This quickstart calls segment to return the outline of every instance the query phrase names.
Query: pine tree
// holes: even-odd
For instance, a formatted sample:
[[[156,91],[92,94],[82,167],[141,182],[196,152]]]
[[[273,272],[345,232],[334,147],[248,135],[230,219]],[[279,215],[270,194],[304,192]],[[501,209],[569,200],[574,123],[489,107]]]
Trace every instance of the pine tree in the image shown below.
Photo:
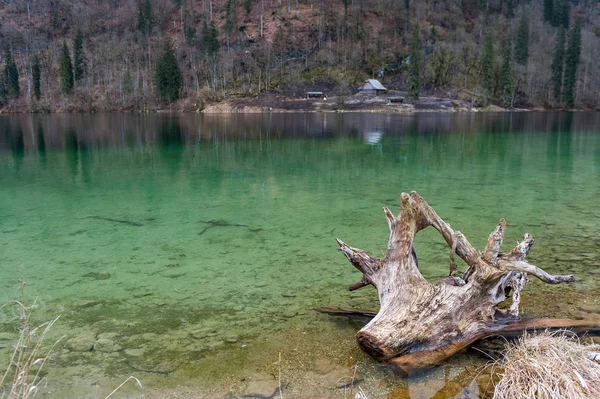
[[[488,0],[478,0],[478,7],[480,11],[480,12],[484,13],[483,12],[487,11],[488,4]]]
[[[247,16],[250,14],[251,10],[251,0],[245,0],[244,5],[244,7],[246,15]],[[344,0],[344,3],[346,12],[347,14],[347,0]]]
[[[503,59],[501,73],[501,82],[502,88],[501,103],[504,108],[512,107],[513,103],[513,90],[514,88],[513,83],[512,56],[511,52],[512,48],[512,43],[509,34],[505,40],[503,47],[503,53],[502,55]]]
[[[11,51],[7,47],[5,50],[5,68],[4,73],[6,81],[6,87],[8,97],[16,98],[20,96],[19,77],[18,70]]]
[[[225,7],[226,15],[226,21],[223,27],[224,31],[227,33],[228,37],[231,37],[234,28],[237,22],[237,17],[236,12],[237,6],[234,0],[227,0]]]
[[[544,0],[543,3],[543,11],[544,21],[553,24],[554,18],[554,0]]]
[[[562,26],[566,29],[570,28],[569,27],[570,13],[570,0],[554,0],[553,9],[553,16],[551,22],[552,26]]]
[[[149,36],[152,31],[152,8],[150,0],[143,0],[145,1],[140,0],[138,4],[138,30],[142,32],[144,35]]]
[[[72,89],[74,84],[73,71],[72,63],[69,49],[66,42],[63,42],[61,54],[59,60],[59,69],[60,89],[63,94],[69,94]]]
[[[126,94],[130,94],[132,90],[132,82],[131,75],[129,69],[126,69],[123,78],[123,92]]]
[[[8,94],[6,78],[6,74],[4,73],[0,73],[0,103],[3,105],[7,104],[8,100]]]
[[[184,29],[185,37],[186,44],[191,47],[195,46],[196,44],[196,31],[195,27],[187,25],[186,25]]]
[[[410,56],[410,63],[408,68],[407,85],[407,94],[410,99],[414,101],[418,101],[422,85],[422,47],[418,27],[415,27],[413,34],[412,46]]]
[[[486,92],[488,96],[492,95],[494,90],[493,83],[494,50],[493,46],[493,42],[491,34],[488,34],[485,40],[483,49],[482,53],[481,64],[481,69],[482,85]]]
[[[556,37],[555,42],[553,54],[553,60],[551,65],[552,79],[554,97],[557,101],[561,98],[563,79],[565,40],[565,30],[563,27],[559,27]]]
[[[83,33],[79,29],[74,40],[73,66],[73,70],[74,78],[75,82],[79,82],[84,76],[87,63],[87,60],[84,53],[83,44]]]
[[[580,63],[581,41],[581,22],[579,19],[572,28],[569,33],[568,41],[565,53],[564,80],[563,79],[564,93],[564,100],[567,106],[571,109],[574,105],[575,95],[575,88],[577,80],[577,71]]]
[[[39,58],[36,54],[33,61],[32,72],[32,76],[34,92],[34,97],[35,95],[36,100],[39,100],[41,96],[41,87],[40,83],[41,77],[41,72],[40,67]]]
[[[220,44],[218,40],[218,32],[212,20],[209,26],[205,20],[203,27],[203,36],[202,40],[203,42],[203,46],[208,57],[215,60],[217,54],[220,47]]]
[[[172,47],[171,43],[167,42],[164,48],[163,53],[157,61],[154,72],[154,83],[160,97],[170,103],[177,100],[179,97],[182,84],[182,75]]]
[[[514,17],[515,15],[516,0],[506,0],[506,17],[510,19]]]
[[[516,33],[515,56],[515,60],[518,64],[522,65],[526,65],[528,60],[529,54],[529,19],[526,13],[522,13]]]

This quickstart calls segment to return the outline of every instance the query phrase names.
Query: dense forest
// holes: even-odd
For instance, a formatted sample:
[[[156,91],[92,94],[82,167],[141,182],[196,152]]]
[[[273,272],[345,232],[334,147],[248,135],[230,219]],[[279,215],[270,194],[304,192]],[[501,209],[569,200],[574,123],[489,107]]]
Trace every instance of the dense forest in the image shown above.
[[[404,91],[410,99],[431,95],[468,101],[477,106],[495,104],[507,107],[598,108],[600,99],[600,3],[596,0],[118,0],[4,0],[0,2],[0,36],[1,48],[0,101],[3,111],[71,111],[144,110],[171,107],[178,109],[201,109],[204,104],[230,98],[277,95],[298,96],[308,90],[323,90],[337,96],[350,96],[364,79],[377,78],[389,89]]]

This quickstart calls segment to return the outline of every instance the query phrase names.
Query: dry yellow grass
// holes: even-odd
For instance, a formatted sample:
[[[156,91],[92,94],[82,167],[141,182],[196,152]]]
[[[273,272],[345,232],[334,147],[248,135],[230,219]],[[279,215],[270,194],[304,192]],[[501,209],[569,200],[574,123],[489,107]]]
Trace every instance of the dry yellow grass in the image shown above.
[[[504,358],[499,366],[503,368],[502,377],[496,386],[493,399],[579,399],[600,398],[600,364],[590,358],[589,353],[600,351],[598,346],[583,345],[575,334],[565,331],[551,333],[547,332],[534,336],[526,334],[515,343],[508,346]]]

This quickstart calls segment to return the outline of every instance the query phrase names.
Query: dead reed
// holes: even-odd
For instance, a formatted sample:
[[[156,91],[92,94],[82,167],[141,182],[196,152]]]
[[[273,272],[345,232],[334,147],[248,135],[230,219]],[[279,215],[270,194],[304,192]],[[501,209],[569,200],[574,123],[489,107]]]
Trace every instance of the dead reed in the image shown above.
[[[516,342],[508,345],[503,360],[499,361],[498,367],[502,368],[501,379],[496,386],[493,399],[577,399],[600,398],[600,364],[591,359],[590,352],[598,352],[598,346],[583,345],[575,334],[564,330],[552,333],[548,332],[537,335],[526,334]]]

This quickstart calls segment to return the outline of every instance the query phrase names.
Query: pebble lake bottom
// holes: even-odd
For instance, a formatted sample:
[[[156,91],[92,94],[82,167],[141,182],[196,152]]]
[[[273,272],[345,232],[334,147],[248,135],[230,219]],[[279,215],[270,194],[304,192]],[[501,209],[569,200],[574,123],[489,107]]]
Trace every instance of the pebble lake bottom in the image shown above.
[[[312,310],[323,305],[377,309],[377,292],[370,286],[350,293],[347,288],[362,277],[336,249],[336,237],[379,258],[386,252],[388,229],[381,207],[398,212],[401,191],[418,191],[437,213],[481,250],[501,216],[509,222],[503,250],[509,250],[527,231],[537,239],[528,259],[552,274],[575,274],[576,283],[550,286],[533,278],[523,293],[521,309],[524,316],[600,319],[600,208],[600,114],[592,112],[564,113],[529,113],[384,115],[380,114],[140,115],[17,115],[0,117],[0,304],[9,303],[0,310],[0,371],[5,370],[23,324],[11,300],[20,299],[19,278],[25,280],[24,301],[31,306],[32,326],[60,317],[44,337],[48,348],[60,339],[42,370],[43,380],[37,398],[104,398],[131,374],[141,381],[143,389],[130,380],[111,398],[277,398],[280,387],[284,398],[351,397],[362,389],[368,398],[476,398],[491,386],[479,369],[491,359],[474,350],[458,354],[439,367],[405,376],[369,358],[354,341],[361,322],[325,316]],[[421,272],[433,283],[448,275],[450,248],[431,227],[417,234],[416,245]]]

